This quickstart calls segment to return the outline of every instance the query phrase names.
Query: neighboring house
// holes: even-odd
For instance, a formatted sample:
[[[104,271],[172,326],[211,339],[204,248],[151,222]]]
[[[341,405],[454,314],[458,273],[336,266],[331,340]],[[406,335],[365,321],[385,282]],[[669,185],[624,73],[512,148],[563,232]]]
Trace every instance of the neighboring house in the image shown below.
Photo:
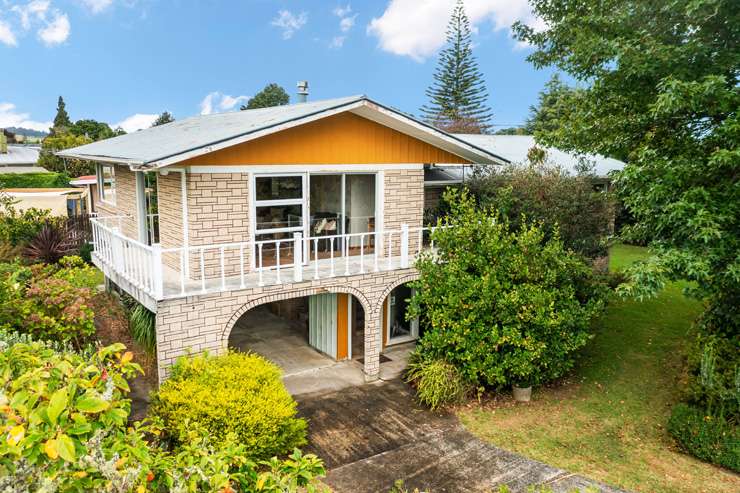
[[[88,213],[87,204],[87,190],[81,190],[77,188],[4,188],[1,192],[14,199],[15,202],[14,207],[19,210],[23,210],[34,208],[43,210],[47,209],[51,211],[52,216],[72,217],[84,215]]]
[[[579,169],[584,165],[588,166],[593,177],[595,185],[608,187],[610,180],[610,173],[624,169],[625,163],[616,159],[591,154],[579,155],[562,151],[556,148],[540,146],[536,143],[534,136],[528,135],[493,135],[471,134],[455,134],[455,136],[481,148],[505,158],[513,164],[524,164],[529,162],[528,157],[529,151],[536,146],[546,151],[546,162],[560,167],[569,173],[575,175],[579,173]]]
[[[0,173],[45,173],[47,170],[37,165],[40,149],[38,146],[19,145],[4,145],[0,141]]]
[[[325,360],[361,359],[366,380],[379,376],[381,353],[388,346],[418,338],[418,323],[405,320],[406,301],[412,292],[406,284],[418,277],[412,258],[427,246],[428,228],[423,228],[425,165],[505,164],[507,160],[360,95],[346,98],[195,117],[59,152],[61,156],[98,162],[96,209],[99,217],[92,220],[95,249],[93,259],[108,279],[156,313],[157,353],[160,381],[178,356],[206,351],[217,353],[246,341],[285,367],[307,358],[305,349]],[[263,307],[305,329],[298,338],[262,323],[249,334],[247,319]]]
[[[98,196],[97,187],[98,180],[96,175],[86,175],[71,179],[69,183],[71,187],[85,188],[87,191],[86,197],[87,203],[86,201],[87,210],[90,214],[96,212],[96,201]]]

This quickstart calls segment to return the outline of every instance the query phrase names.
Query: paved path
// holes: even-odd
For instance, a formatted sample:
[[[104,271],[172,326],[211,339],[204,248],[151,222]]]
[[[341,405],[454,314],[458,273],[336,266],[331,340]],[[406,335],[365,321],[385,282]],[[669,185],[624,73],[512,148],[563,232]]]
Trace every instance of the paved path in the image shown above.
[[[547,484],[556,492],[568,492],[575,488],[585,490],[589,485],[602,492],[614,493],[618,490],[500,449],[481,441],[464,429],[453,415],[427,411],[414,403],[409,387],[397,380],[351,388],[330,394],[298,396],[300,413],[309,420],[310,446],[304,450],[317,454],[325,460],[328,472],[325,482],[337,493],[388,492],[396,479],[403,479],[407,488],[435,493],[472,491],[497,492],[500,485],[507,485],[512,492],[525,491],[531,484]]]

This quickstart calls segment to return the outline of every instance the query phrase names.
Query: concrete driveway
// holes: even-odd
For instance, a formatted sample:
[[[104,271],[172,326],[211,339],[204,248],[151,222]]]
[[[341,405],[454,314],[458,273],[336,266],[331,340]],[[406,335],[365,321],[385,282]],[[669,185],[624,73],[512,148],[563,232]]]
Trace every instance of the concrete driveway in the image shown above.
[[[420,407],[414,402],[409,386],[398,380],[343,389],[330,394],[298,396],[300,414],[309,420],[309,446],[305,450],[324,458],[328,473],[324,482],[336,492],[388,492],[396,480],[403,479],[407,488],[415,488],[432,493],[478,491],[482,492],[497,491],[500,485],[507,485],[512,492],[526,491],[529,485],[546,484],[556,492],[569,492],[575,488],[583,490],[590,486],[597,491],[612,493],[621,491],[486,444],[465,430],[452,414],[434,413]]]

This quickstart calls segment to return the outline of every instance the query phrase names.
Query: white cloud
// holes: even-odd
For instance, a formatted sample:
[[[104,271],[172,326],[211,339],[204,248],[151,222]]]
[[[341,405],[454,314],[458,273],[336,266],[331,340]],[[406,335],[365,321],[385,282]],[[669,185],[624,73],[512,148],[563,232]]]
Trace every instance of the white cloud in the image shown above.
[[[48,131],[53,124],[51,121],[45,122],[41,122],[30,119],[30,114],[18,112],[14,104],[7,102],[0,102],[0,128],[13,127],[22,127],[40,131]]]
[[[346,39],[346,36],[334,36],[329,44],[329,47],[334,49],[338,49],[342,47]]]
[[[113,0],[81,0],[83,5],[89,9],[92,14],[97,14],[105,10],[113,4]]]
[[[39,29],[37,33],[42,42],[48,46],[60,44],[67,40],[70,34],[71,28],[69,20],[66,14],[56,12],[52,21],[48,22],[45,27]]]
[[[0,42],[9,46],[17,46],[17,41],[16,37],[11,28],[10,25],[2,20],[0,20]]]
[[[245,103],[249,100],[249,96],[242,95],[238,96],[234,96],[223,94],[217,91],[215,91],[206,95],[200,103],[200,114],[203,115],[233,110],[237,105],[243,102]]]
[[[350,30],[354,25],[358,14],[354,14],[356,15],[345,17],[343,17],[340,21],[340,29],[342,32],[346,32]]]
[[[53,7],[51,0],[32,0],[24,5],[16,4],[11,6],[9,10],[17,14],[19,27],[24,31],[28,31],[33,28],[37,28],[37,35],[40,40],[48,46],[53,46],[65,42],[70,35],[71,27],[67,14]],[[9,31],[11,25],[7,25]]]
[[[371,19],[366,32],[379,38],[379,47],[385,51],[402,56],[408,56],[418,61],[422,61],[435,53],[444,44],[446,27],[455,4],[456,0],[429,0],[425,2],[414,0],[391,0],[386,9],[380,17]],[[532,13],[527,0],[467,0],[464,5],[474,33],[481,23],[490,22],[494,31],[509,29],[514,22],[519,21],[536,26],[538,21]]]
[[[348,4],[344,7],[340,6],[338,6],[331,12],[338,17],[344,17],[348,15],[352,10],[350,4]]]
[[[299,30],[307,23],[308,17],[307,13],[305,12],[295,15],[291,12],[287,10],[280,10],[277,17],[272,20],[271,24],[281,29],[282,31],[282,37],[286,40],[291,38],[295,32]]]
[[[138,113],[128,117],[121,121],[110,126],[115,129],[120,127],[128,133],[131,133],[143,129],[151,127],[154,122],[158,117],[158,114],[142,114]]]

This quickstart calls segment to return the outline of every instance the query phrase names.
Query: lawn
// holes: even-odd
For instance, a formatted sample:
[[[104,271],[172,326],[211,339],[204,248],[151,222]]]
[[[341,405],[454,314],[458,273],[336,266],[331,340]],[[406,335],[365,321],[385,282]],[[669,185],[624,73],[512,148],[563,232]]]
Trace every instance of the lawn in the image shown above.
[[[740,491],[740,476],[697,460],[677,451],[665,427],[672,406],[679,398],[681,390],[682,354],[690,326],[700,309],[699,303],[684,297],[679,285],[671,285],[656,299],[643,302],[614,299],[604,314],[596,323],[596,335],[584,353],[575,372],[559,385],[544,389],[536,389],[531,404],[515,404],[509,399],[497,398],[460,409],[459,416],[467,428],[476,435],[499,446],[564,469],[630,490],[658,492],[703,492]],[[645,248],[617,245],[612,249],[611,264],[612,269],[622,268],[646,255]]]

